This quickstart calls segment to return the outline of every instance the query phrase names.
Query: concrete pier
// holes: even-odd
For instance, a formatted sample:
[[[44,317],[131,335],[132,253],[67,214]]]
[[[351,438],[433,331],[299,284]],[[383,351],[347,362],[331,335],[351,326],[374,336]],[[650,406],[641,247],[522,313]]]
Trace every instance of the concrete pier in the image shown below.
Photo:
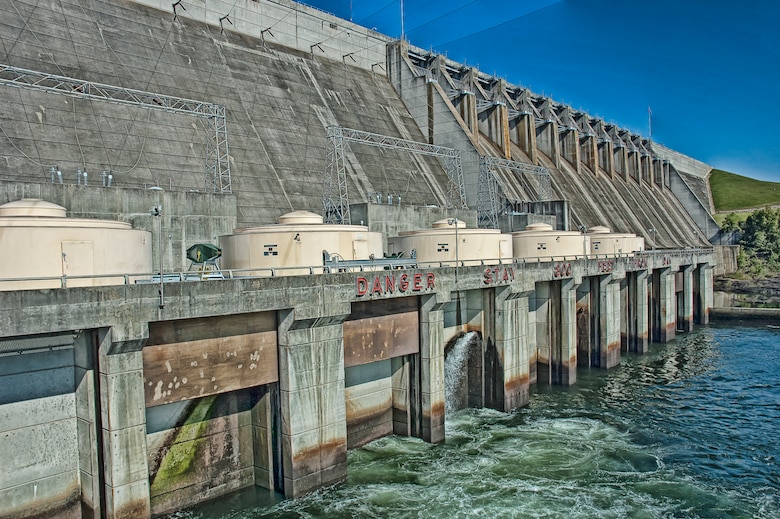
[[[605,276],[601,279],[594,280],[598,283],[598,351],[599,355],[598,366],[607,369],[617,366],[620,362],[620,289],[619,280],[612,280],[609,276]]]
[[[713,308],[713,270],[712,266],[705,264],[700,264],[695,270],[693,275],[694,287],[694,323],[702,325],[710,323],[710,309]]]
[[[573,278],[538,284],[536,290],[537,371],[537,383],[569,385],[576,383],[577,353],[576,286]]]
[[[681,316],[681,322],[679,328],[682,332],[689,332],[693,330],[694,320],[694,300],[695,296],[693,275],[696,265],[688,265],[681,268],[683,281],[682,294],[682,302],[680,310]]]
[[[284,465],[284,494],[289,497],[297,497],[320,487],[336,483],[346,477],[347,440],[344,377],[344,351],[342,341],[342,323],[347,314],[326,316],[314,318],[295,319],[294,311],[283,315],[280,324],[279,345],[280,393],[282,424],[282,461]]]
[[[513,294],[508,287],[502,287],[489,295],[495,297],[492,318],[485,319],[488,324],[483,332],[483,344],[495,352],[492,364],[486,361],[485,372],[486,377],[484,406],[507,412],[515,408],[527,405],[529,397],[529,343],[527,338],[529,326],[529,292]],[[486,354],[486,359],[491,357]]]
[[[149,516],[150,512],[150,492],[148,467],[145,459],[147,455],[147,443],[144,386],[144,371],[142,349],[145,340],[121,335],[122,328],[111,328],[100,343],[98,349],[98,365],[103,463],[105,512],[108,517],[124,518]]]
[[[667,267],[654,269],[652,282],[653,296],[653,342],[667,342],[674,339],[676,328],[677,302],[675,288],[675,272],[670,268]]]
[[[444,322],[443,307],[444,301],[440,301],[438,295],[427,295],[422,298],[420,309],[420,386],[419,390],[420,400],[421,422],[420,431],[423,439],[432,443],[444,442],[445,400],[444,371],[444,344],[442,339]]]
[[[649,316],[650,314],[648,306],[648,273],[643,271],[627,273],[627,300],[625,303],[627,310],[626,314],[627,320],[626,326],[627,332],[627,347],[628,351],[639,353],[647,353],[649,346]]]

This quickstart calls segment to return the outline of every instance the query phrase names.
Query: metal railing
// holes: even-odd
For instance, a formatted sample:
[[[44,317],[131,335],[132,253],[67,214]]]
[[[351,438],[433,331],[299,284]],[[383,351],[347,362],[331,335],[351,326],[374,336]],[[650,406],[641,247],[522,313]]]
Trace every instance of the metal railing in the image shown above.
[[[390,270],[406,270],[424,268],[473,267],[477,266],[512,265],[518,266],[566,261],[591,260],[630,260],[636,257],[656,258],[660,257],[679,258],[695,255],[713,254],[714,248],[690,248],[688,249],[674,249],[611,254],[587,254],[552,256],[540,256],[521,258],[501,258],[467,259],[436,261],[419,261],[412,263],[406,260],[395,263],[383,261],[376,263],[342,263],[331,266],[256,267],[243,269],[225,269],[206,271],[191,270],[178,272],[163,272],[163,283],[216,281],[222,280],[284,277],[300,275],[320,275],[350,272],[380,272]],[[123,273],[77,276],[62,276],[11,278],[0,278],[0,291],[89,287],[144,284],[158,284],[160,280],[160,272],[131,274]]]

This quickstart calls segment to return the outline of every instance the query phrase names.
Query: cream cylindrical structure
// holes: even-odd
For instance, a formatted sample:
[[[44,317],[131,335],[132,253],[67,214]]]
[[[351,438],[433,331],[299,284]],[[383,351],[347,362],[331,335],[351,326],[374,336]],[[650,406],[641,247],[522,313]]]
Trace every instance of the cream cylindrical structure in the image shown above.
[[[415,250],[418,263],[439,262],[443,265],[453,265],[457,262],[464,265],[479,265],[485,260],[512,259],[512,244],[511,235],[501,234],[499,230],[466,228],[465,222],[453,219],[443,219],[434,222],[431,229],[400,232],[398,237],[387,238],[389,253],[396,254],[403,252],[405,257],[409,257],[410,251]]]
[[[600,255],[615,256],[631,254],[635,252],[644,250],[644,238],[630,233],[611,233],[609,228],[602,226],[594,226],[587,231],[590,239],[590,250],[592,255]]]
[[[124,282],[123,274],[142,274],[152,272],[151,232],[132,229],[129,223],[97,219],[67,218],[65,207],[38,199],[22,199],[0,206],[0,245],[5,255],[0,278],[16,281],[0,281],[0,290],[16,290],[58,288],[62,286],[61,277],[66,276],[66,287],[120,284]],[[89,276],[85,278],[71,279],[75,276]],[[32,279],[28,278],[53,278],[49,279]]]
[[[584,256],[590,254],[590,243],[588,235],[575,231],[561,231],[553,229],[551,225],[544,223],[535,223],[527,226],[525,230],[512,233],[512,238],[514,257],[519,258],[548,258],[557,259],[566,257],[570,258]]]
[[[370,260],[372,256],[379,259],[383,257],[383,241],[381,233],[368,231],[368,227],[359,225],[324,224],[322,216],[306,211],[295,211],[279,217],[277,224],[247,228],[237,228],[232,235],[219,236],[219,245],[222,250],[221,267],[225,269],[247,270],[246,275],[271,275],[272,268],[274,275],[299,275],[308,274],[309,270],[301,267],[322,266],[324,252],[340,260]],[[250,269],[261,269],[256,272]]]

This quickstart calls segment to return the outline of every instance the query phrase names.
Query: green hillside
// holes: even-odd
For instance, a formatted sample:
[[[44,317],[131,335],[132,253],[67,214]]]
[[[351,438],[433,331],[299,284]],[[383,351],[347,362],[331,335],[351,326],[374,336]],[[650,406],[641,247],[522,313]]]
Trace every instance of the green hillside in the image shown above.
[[[780,183],[757,180],[721,170],[713,169],[709,179],[713,200],[716,211],[730,211],[742,209],[758,208],[770,205],[780,205]]]

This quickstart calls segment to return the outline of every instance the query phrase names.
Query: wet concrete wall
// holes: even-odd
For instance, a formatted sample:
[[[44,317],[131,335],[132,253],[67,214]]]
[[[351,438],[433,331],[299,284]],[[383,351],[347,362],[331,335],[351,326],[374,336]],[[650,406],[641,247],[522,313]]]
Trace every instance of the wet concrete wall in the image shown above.
[[[392,434],[394,430],[394,409],[401,411],[408,407],[408,392],[411,388],[408,377],[394,383],[394,374],[403,367],[391,360],[408,356],[418,356],[420,349],[418,297],[409,297],[375,304],[357,303],[353,305],[351,315],[344,323],[344,349],[347,444],[348,448],[358,447],[374,439]]]
[[[0,477],[0,517],[20,517],[36,514],[49,517],[81,517],[80,449],[76,394],[76,372],[74,347],[70,345],[64,349],[4,357],[0,363],[0,433],[0,458],[5,466]]]
[[[147,427],[147,439],[149,466],[151,510],[153,514],[169,513],[208,499],[212,499],[255,483],[252,419],[252,408],[256,403],[249,391],[239,391],[190,400],[188,409],[175,426],[158,430]]]

